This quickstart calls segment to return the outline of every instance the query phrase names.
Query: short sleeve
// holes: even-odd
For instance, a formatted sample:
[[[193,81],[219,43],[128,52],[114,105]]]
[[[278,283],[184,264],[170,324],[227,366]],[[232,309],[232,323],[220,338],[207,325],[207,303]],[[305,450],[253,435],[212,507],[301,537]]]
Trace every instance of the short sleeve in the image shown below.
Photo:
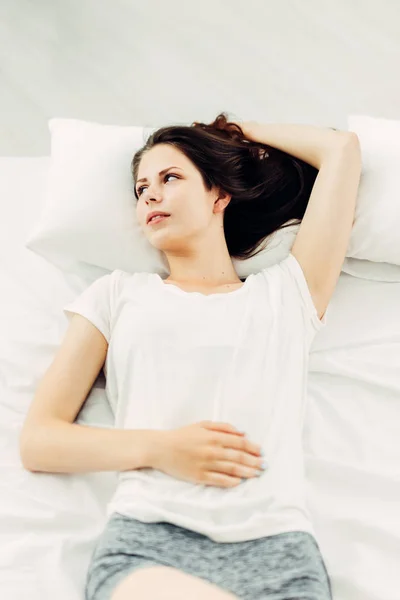
[[[306,279],[304,273],[300,264],[293,254],[289,252],[289,255],[279,264],[288,274],[292,279],[298,292],[299,296],[304,308],[305,312],[316,332],[324,328],[327,322],[326,315],[326,311],[321,320],[319,316],[316,308]]]
[[[112,297],[112,284],[115,277],[115,271],[101,277],[96,280],[71,302],[63,307],[63,311],[69,320],[74,312],[83,316],[95,325],[109,343],[111,335],[111,329],[110,325],[111,321]]]
[[[293,254],[289,253],[289,255],[279,262],[262,270],[260,275],[267,286],[267,296],[269,303],[269,308],[277,320],[278,326],[291,331],[294,336],[302,333],[310,346],[317,332],[326,327],[326,312],[320,320],[303,271],[299,263]]]

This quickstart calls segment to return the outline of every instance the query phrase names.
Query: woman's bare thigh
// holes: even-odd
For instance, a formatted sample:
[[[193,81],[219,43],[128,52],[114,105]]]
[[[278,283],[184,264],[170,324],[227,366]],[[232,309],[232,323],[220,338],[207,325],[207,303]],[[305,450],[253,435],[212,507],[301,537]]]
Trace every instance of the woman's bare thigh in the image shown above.
[[[152,566],[148,567],[143,567],[127,576],[118,584],[112,595],[110,600],[189,600],[232,600],[236,600],[237,596],[223,590],[215,585],[195,576],[190,575],[172,567],[158,566]]]

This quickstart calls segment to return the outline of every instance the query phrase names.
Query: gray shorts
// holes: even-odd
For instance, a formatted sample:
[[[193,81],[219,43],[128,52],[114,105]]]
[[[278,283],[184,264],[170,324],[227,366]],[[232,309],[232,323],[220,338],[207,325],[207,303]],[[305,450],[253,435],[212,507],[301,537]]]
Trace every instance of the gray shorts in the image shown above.
[[[84,600],[110,600],[112,593],[121,580],[138,568],[150,566],[170,566],[212,583],[244,600],[332,600],[331,583],[316,540],[311,534],[303,531],[294,531],[242,542],[218,543],[199,533],[165,522],[146,523],[114,512],[110,518],[93,551],[87,575]]]

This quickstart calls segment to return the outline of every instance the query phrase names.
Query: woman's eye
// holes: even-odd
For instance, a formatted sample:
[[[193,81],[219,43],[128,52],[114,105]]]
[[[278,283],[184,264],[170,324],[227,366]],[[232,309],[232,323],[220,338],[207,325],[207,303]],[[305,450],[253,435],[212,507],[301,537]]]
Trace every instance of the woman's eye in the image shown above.
[[[179,178],[175,174],[169,173],[165,175],[164,180],[164,182],[167,177],[174,177]],[[142,192],[141,191],[145,186],[141,186],[137,189],[137,193],[139,197],[140,196]]]

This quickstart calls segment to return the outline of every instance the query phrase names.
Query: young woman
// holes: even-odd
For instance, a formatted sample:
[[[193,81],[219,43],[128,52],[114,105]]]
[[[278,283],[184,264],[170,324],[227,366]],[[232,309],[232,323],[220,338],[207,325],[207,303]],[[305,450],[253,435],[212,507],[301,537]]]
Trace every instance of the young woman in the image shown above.
[[[316,333],[326,324],[325,312],[337,282],[346,253],[353,223],[361,168],[360,146],[355,133],[301,125],[228,122],[224,112],[212,123],[165,127],[155,131],[131,161],[138,222],[149,243],[163,254],[170,275],[163,280],[157,273],[129,273],[117,270],[97,280],[69,306],[77,330],[81,325],[79,363],[76,358],[76,375],[89,371],[79,395],[75,386],[76,405],[82,402],[107,355],[107,392],[114,409],[116,431],[103,431],[76,430],[63,470],[119,470],[119,484],[106,512],[109,518],[91,558],[86,585],[86,600],[241,599],[247,600],[332,599],[331,584],[306,504],[302,443],[309,350]],[[279,263],[248,276],[243,283],[231,261],[256,255],[268,235],[298,218],[302,222],[289,255]],[[57,416],[72,423],[78,410],[58,408]]]

